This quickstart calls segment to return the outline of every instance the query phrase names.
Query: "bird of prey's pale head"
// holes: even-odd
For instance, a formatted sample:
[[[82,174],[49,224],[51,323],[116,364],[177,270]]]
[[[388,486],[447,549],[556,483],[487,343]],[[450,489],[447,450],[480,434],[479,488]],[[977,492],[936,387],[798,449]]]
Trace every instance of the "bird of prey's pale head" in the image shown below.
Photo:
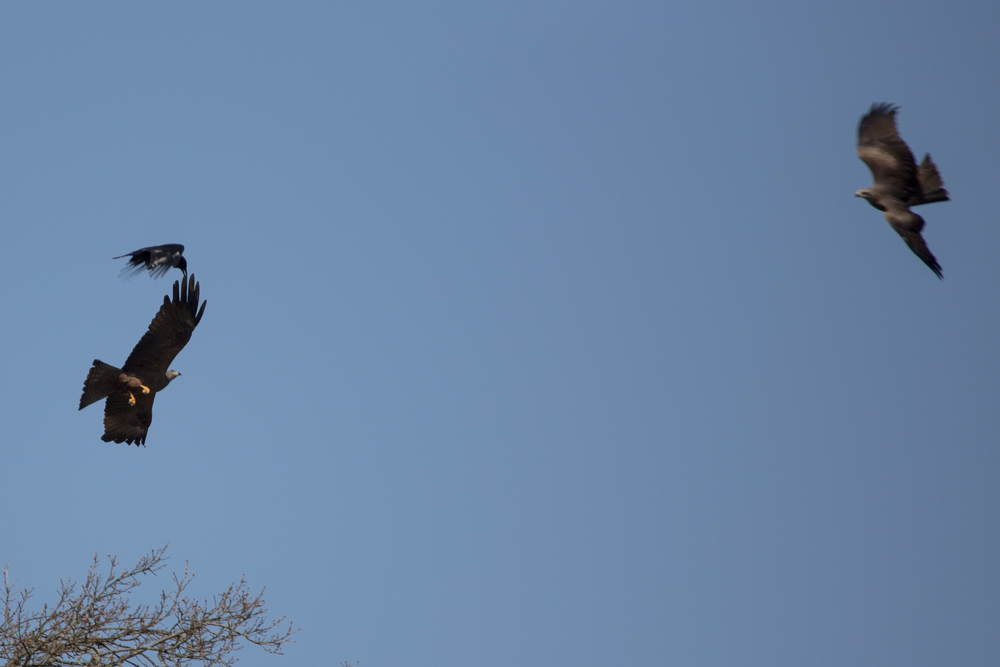
[[[174,379],[182,374],[178,372],[173,370],[167,370],[166,375],[168,384]]]
[[[879,204],[879,196],[873,188],[862,188],[855,193],[855,196],[863,198],[867,201],[874,207],[884,212],[885,208]]]

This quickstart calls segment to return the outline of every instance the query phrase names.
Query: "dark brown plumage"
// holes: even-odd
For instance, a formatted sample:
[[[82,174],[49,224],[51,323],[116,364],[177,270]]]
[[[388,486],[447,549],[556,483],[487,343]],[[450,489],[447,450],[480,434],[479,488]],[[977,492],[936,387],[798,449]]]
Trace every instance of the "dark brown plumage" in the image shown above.
[[[173,300],[167,295],[147,331],[136,345],[121,369],[116,368],[96,359],[85,381],[79,410],[106,397],[103,441],[144,444],[152,418],[152,407],[156,393],[165,388],[180,373],[167,369],[175,357],[186,345],[204,313],[206,302],[202,302],[199,310],[200,286],[193,275],[173,284]]]
[[[894,116],[898,108],[890,104],[873,104],[859,123],[857,153],[872,171],[874,182],[873,187],[860,189],[855,195],[865,199],[874,207],[884,212],[884,217],[911,249],[939,278],[943,277],[941,267],[920,234],[925,221],[918,215],[910,211],[910,207],[949,199],[938,170],[928,154],[918,168],[911,151],[898,134]]]

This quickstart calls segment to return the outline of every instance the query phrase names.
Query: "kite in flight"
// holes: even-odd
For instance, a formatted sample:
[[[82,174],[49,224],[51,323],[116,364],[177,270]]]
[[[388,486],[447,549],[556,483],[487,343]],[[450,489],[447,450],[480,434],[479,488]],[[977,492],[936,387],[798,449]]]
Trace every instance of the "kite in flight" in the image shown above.
[[[939,278],[943,278],[941,267],[920,234],[925,224],[921,217],[909,210],[911,206],[950,200],[936,166],[928,153],[919,167],[906,143],[899,136],[895,121],[896,106],[883,103],[873,105],[859,123],[857,153],[870,169],[873,175],[874,183],[872,187],[858,190],[856,196],[866,199],[871,205],[884,213],[884,217],[911,249]]]
[[[124,279],[128,279],[142,272],[143,268],[147,270],[153,278],[159,278],[166,274],[170,268],[179,268],[187,278],[187,262],[183,256],[184,246],[180,244],[166,244],[157,246],[146,247],[112,259],[118,259],[126,257],[130,257],[129,261],[122,270],[120,276]]]
[[[145,444],[146,435],[152,420],[152,408],[156,393],[164,389],[180,373],[167,369],[175,357],[186,345],[204,313],[206,302],[198,309],[200,286],[193,276],[174,282],[172,301],[168,295],[147,330],[120,369],[95,359],[84,384],[79,410],[106,397],[104,422],[105,432],[101,439],[106,442]]]

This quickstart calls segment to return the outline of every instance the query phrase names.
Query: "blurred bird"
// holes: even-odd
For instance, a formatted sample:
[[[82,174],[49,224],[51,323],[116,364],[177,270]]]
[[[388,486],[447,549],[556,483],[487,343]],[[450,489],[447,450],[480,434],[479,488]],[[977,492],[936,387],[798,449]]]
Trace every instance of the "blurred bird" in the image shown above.
[[[898,134],[895,121],[896,106],[887,103],[873,104],[859,123],[857,153],[870,169],[874,179],[873,187],[857,190],[856,196],[864,198],[874,207],[884,212],[884,217],[911,249],[939,278],[943,278],[941,267],[920,234],[925,224],[921,217],[909,210],[911,206],[950,200],[936,166],[927,153],[919,169],[908,146]]]
[[[132,278],[146,269],[154,279],[162,277],[171,268],[179,268],[187,276],[187,262],[183,256],[184,246],[180,244],[167,244],[158,246],[146,247],[112,259],[118,259],[126,257],[130,257],[129,261],[119,275],[124,279]]]

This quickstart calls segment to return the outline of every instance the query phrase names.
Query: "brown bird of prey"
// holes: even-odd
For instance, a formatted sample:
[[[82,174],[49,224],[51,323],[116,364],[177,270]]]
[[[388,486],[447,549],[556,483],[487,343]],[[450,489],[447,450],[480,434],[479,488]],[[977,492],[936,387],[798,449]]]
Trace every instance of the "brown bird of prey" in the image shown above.
[[[106,397],[104,422],[105,432],[101,439],[106,442],[145,444],[146,435],[152,420],[152,408],[155,395],[181,374],[167,368],[176,356],[186,345],[204,313],[206,302],[198,309],[200,287],[193,274],[189,278],[174,282],[172,300],[167,296],[146,332],[134,348],[121,369],[95,359],[84,383],[79,410]]]
[[[941,268],[920,234],[925,224],[922,217],[911,211],[910,207],[949,199],[936,166],[928,153],[919,167],[906,143],[899,136],[895,121],[896,106],[883,103],[873,105],[859,123],[857,153],[870,169],[874,179],[873,187],[858,190],[856,196],[866,199],[871,205],[884,213],[884,217],[911,249],[939,278],[943,278]]]
[[[128,279],[140,273],[145,268],[154,279],[164,276],[170,268],[179,268],[187,277],[187,262],[183,256],[184,246],[180,244],[167,244],[158,246],[146,247],[112,259],[118,259],[126,257],[131,257],[120,273],[121,279]]]

